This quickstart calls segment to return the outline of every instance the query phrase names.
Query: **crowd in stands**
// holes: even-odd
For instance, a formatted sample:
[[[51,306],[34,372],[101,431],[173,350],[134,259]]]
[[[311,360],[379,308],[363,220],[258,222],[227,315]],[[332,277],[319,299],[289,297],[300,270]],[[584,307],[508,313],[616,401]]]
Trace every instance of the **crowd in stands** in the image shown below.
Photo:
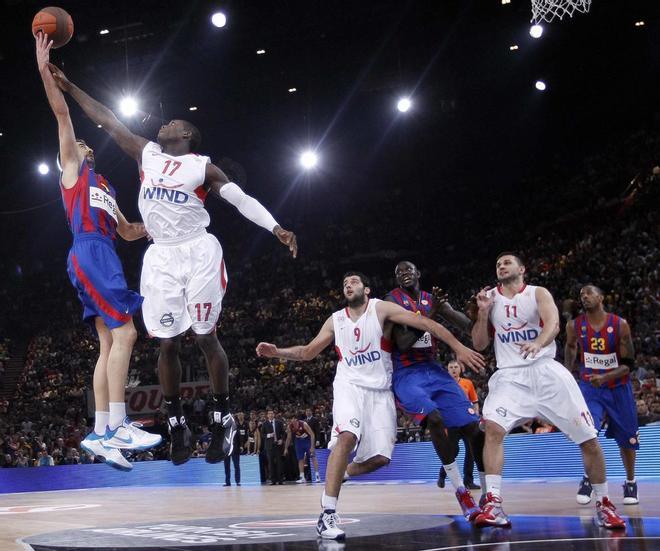
[[[489,214],[475,206],[469,190],[456,190],[457,208],[438,217],[437,204],[444,190],[430,190],[415,216],[405,220],[405,228],[392,232],[384,212],[397,212],[396,205],[407,196],[404,190],[361,204],[361,227],[322,217],[301,223],[298,233],[311,235],[297,262],[290,261],[283,250],[273,248],[230,268],[230,283],[217,333],[229,356],[232,411],[243,411],[257,428],[270,407],[283,419],[311,407],[319,425],[318,445],[325,445],[331,427],[332,387],[336,358],[331,346],[312,362],[302,363],[258,359],[253,351],[260,340],[287,346],[311,341],[329,314],[341,306],[340,278],[346,269],[358,269],[373,276],[373,295],[382,297],[392,286],[395,262],[409,258],[422,270],[422,288],[439,285],[448,290],[452,306],[460,309],[479,288],[494,281],[494,258],[498,251],[514,249],[523,253],[530,283],[546,286],[555,298],[566,321],[575,315],[579,288],[591,281],[606,291],[606,308],[627,319],[632,329],[637,358],[632,380],[641,425],[660,421],[660,334],[657,321],[660,310],[660,215],[655,207],[660,200],[660,177],[649,170],[660,149],[660,140],[646,133],[638,133],[610,151],[588,159],[570,176],[560,164],[541,178],[511,185],[506,194],[496,187],[485,189],[478,203],[487,205]],[[30,341],[24,370],[15,397],[7,403],[0,400],[0,466],[19,467],[83,463],[94,460],[79,450],[80,441],[90,429],[86,395],[97,353],[96,337],[79,321],[79,307],[63,273],[36,273],[33,282],[48,286],[48,303],[43,313],[58,311],[57,323],[43,323]],[[128,386],[157,384],[158,342],[143,336],[135,343]],[[198,437],[195,455],[202,456],[208,441],[206,396],[199,394],[184,402],[184,411]],[[190,336],[184,339],[181,357],[185,381],[207,380],[204,357]],[[423,441],[427,436],[404,415],[399,416],[399,442]],[[488,378],[495,364],[491,353],[486,372],[464,374],[474,382],[481,405],[486,395]],[[134,456],[133,461],[167,458],[165,442],[160,448]],[[554,429],[539,420],[519,430],[545,433]],[[164,416],[156,414],[151,430],[167,433]],[[7,349],[0,340],[0,382]],[[238,246],[224,239],[226,254],[229,258]],[[563,330],[558,339],[559,361],[563,353]],[[254,447],[245,447],[245,453],[262,451]],[[441,350],[441,360],[447,361],[446,351]],[[628,190],[625,183],[635,176]],[[25,285],[33,293],[34,285]]]

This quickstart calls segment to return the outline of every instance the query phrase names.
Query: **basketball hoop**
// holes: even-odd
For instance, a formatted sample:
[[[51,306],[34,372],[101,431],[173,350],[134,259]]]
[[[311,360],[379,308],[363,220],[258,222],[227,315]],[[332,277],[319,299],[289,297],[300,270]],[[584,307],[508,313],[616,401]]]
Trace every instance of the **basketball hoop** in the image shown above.
[[[537,24],[543,21],[550,23],[556,18],[561,20],[566,15],[572,17],[575,12],[586,13],[590,10],[591,0],[531,0],[532,8],[532,23]]]

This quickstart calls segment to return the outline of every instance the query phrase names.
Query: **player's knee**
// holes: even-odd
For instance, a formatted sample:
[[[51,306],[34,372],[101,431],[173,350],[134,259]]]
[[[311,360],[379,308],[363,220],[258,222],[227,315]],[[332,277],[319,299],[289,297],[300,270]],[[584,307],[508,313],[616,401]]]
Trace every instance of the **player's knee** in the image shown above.
[[[199,347],[203,350],[209,350],[215,348],[220,345],[215,332],[207,334],[198,334],[194,337]]]
[[[433,433],[443,432],[444,434],[446,428],[442,416],[439,411],[435,410],[426,416],[426,427]]]
[[[174,338],[166,338],[160,339],[160,353],[166,356],[175,356],[179,354],[180,350],[180,340],[179,336]]]
[[[375,468],[381,468],[386,466],[390,464],[390,459],[382,455],[376,455],[372,460]]]
[[[582,450],[585,454],[591,455],[600,454],[600,445],[597,438],[593,438],[581,443],[580,446]]]
[[[342,453],[343,452],[349,453],[355,446],[357,442],[357,438],[356,435],[349,431],[344,431],[338,435],[337,440],[337,447],[341,448]]]
[[[506,434],[506,430],[502,427],[496,423],[491,421],[487,420],[485,424],[485,437],[487,441],[492,442],[502,442]]]
[[[128,323],[112,331],[112,341],[120,343],[125,346],[133,346],[137,339],[137,332],[133,323]]]

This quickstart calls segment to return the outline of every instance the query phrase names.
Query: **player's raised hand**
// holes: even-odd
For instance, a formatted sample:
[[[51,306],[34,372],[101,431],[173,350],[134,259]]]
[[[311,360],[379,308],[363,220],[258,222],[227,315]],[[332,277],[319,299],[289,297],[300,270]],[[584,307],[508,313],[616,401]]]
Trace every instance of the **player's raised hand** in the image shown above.
[[[295,233],[291,231],[285,230],[279,226],[276,226],[273,230],[273,232],[280,242],[289,247],[289,249],[292,254],[293,258],[297,258],[297,252],[298,248],[297,243],[297,239]]]
[[[488,312],[492,307],[494,303],[494,296],[488,294],[488,291],[492,288],[488,287],[483,287],[479,292],[476,297],[477,306],[479,311]]]
[[[63,91],[68,92],[71,88],[71,83],[61,69],[60,69],[52,63],[48,63],[48,67],[54,79],[57,84]]]
[[[35,37],[36,49],[36,55],[39,72],[43,70],[48,66],[49,62],[49,53],[52,46],[53,42],[52,40],[48,40],[48,34],[39,31]]]
[[[256,346],[256,352],[257,356],[270,358],[277,357],[277,348],[274,344],[261,342]]]
[[[480,373],[481,369],[486,367],[486,363],[483,355],[465,346],[461,345],[460,349],[455,351],[457,361],[462,364],[468,367],[477,373]]]
[[[478,310],[476,294],[473,295],[466,301],[464,309],[466,315],[472,323],[476,322],[478,315]]]

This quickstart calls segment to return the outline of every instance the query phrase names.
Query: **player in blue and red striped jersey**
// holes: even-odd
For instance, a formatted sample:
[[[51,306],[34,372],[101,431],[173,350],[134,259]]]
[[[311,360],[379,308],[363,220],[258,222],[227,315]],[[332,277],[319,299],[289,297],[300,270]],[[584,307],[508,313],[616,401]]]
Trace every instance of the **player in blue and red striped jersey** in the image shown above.
[[[483,435],[478,426],[479,418],[460,386],[448,372],[436,359],[437,343],[429,333],[417,332],[396,325],[392,333],[396,346],[392,354],[394,367],[392,383],[395,395],[402,408],[429,429],[434,447],[447,475],[456,491],[456,496],[465,517],[472,521],[477,515],[479,510],[464,482],[456,462],[458,451],[458,440],[462,437],[470,443],[481,477],[485,476],[482,458]],[[395,267],[395,277],[399,286],[388,293],[385,299],[421,316],[433,319],[440,316],[467,333],[472,323],[464,314],[453,310],[440,289],[434,288],[432,294],[420,289],[419,280],[421,274],[414,264],[403,260]]]
[[[566,324],[565,366],[573,372],[575,366],[576,355],[579,347],[579,385],[591,414],[595,428],[600,429],[605,420],[607,424],[606,437],[615,439],[619,447],[627,478],[624,484],[624,504],[639,504],[635,470],[636,450],[639,449],[637,408],[628,374],[634,366],[634,348],[630,328],[626,320],[612,313],[606,312],[603,306],[604,295],[601,289],[594,285],[587,285],[580,290],[580,299],[585,312]],[[586,474],[580,485],[577,496],[578,503],[585,504],[591,501],[592,487]]]
[[[136,240],[146,235],[143,224],[129,224],[117,208],[115,192],[104,177],[95,173],[95,160],[93,151],[84,141],[76,139],[67,104],[48,67],[49,53],[52,43],[45,34],[41,33],[36,37],[36,51],[38,66],[50,106],[57,120],[59,140],[60,186],[68,222],[73,235],[73,243],[67,261],[68,274],[83,305],[83,318],[99,336],[100,351],[94,372],[93,383],[96,409],[94,430],[80,443],[83,449],[118,469],[131,470],[132,466],[122,455],[119,449],[144,450],[159,444],[162,440],[160,436],[143,431],[127,418],[124,397],[128,368],[136,333],[131,316],[140,308],[143,297],[127,288],[121,264],[116,253],[114,243],[116,233],[128,240]]]

